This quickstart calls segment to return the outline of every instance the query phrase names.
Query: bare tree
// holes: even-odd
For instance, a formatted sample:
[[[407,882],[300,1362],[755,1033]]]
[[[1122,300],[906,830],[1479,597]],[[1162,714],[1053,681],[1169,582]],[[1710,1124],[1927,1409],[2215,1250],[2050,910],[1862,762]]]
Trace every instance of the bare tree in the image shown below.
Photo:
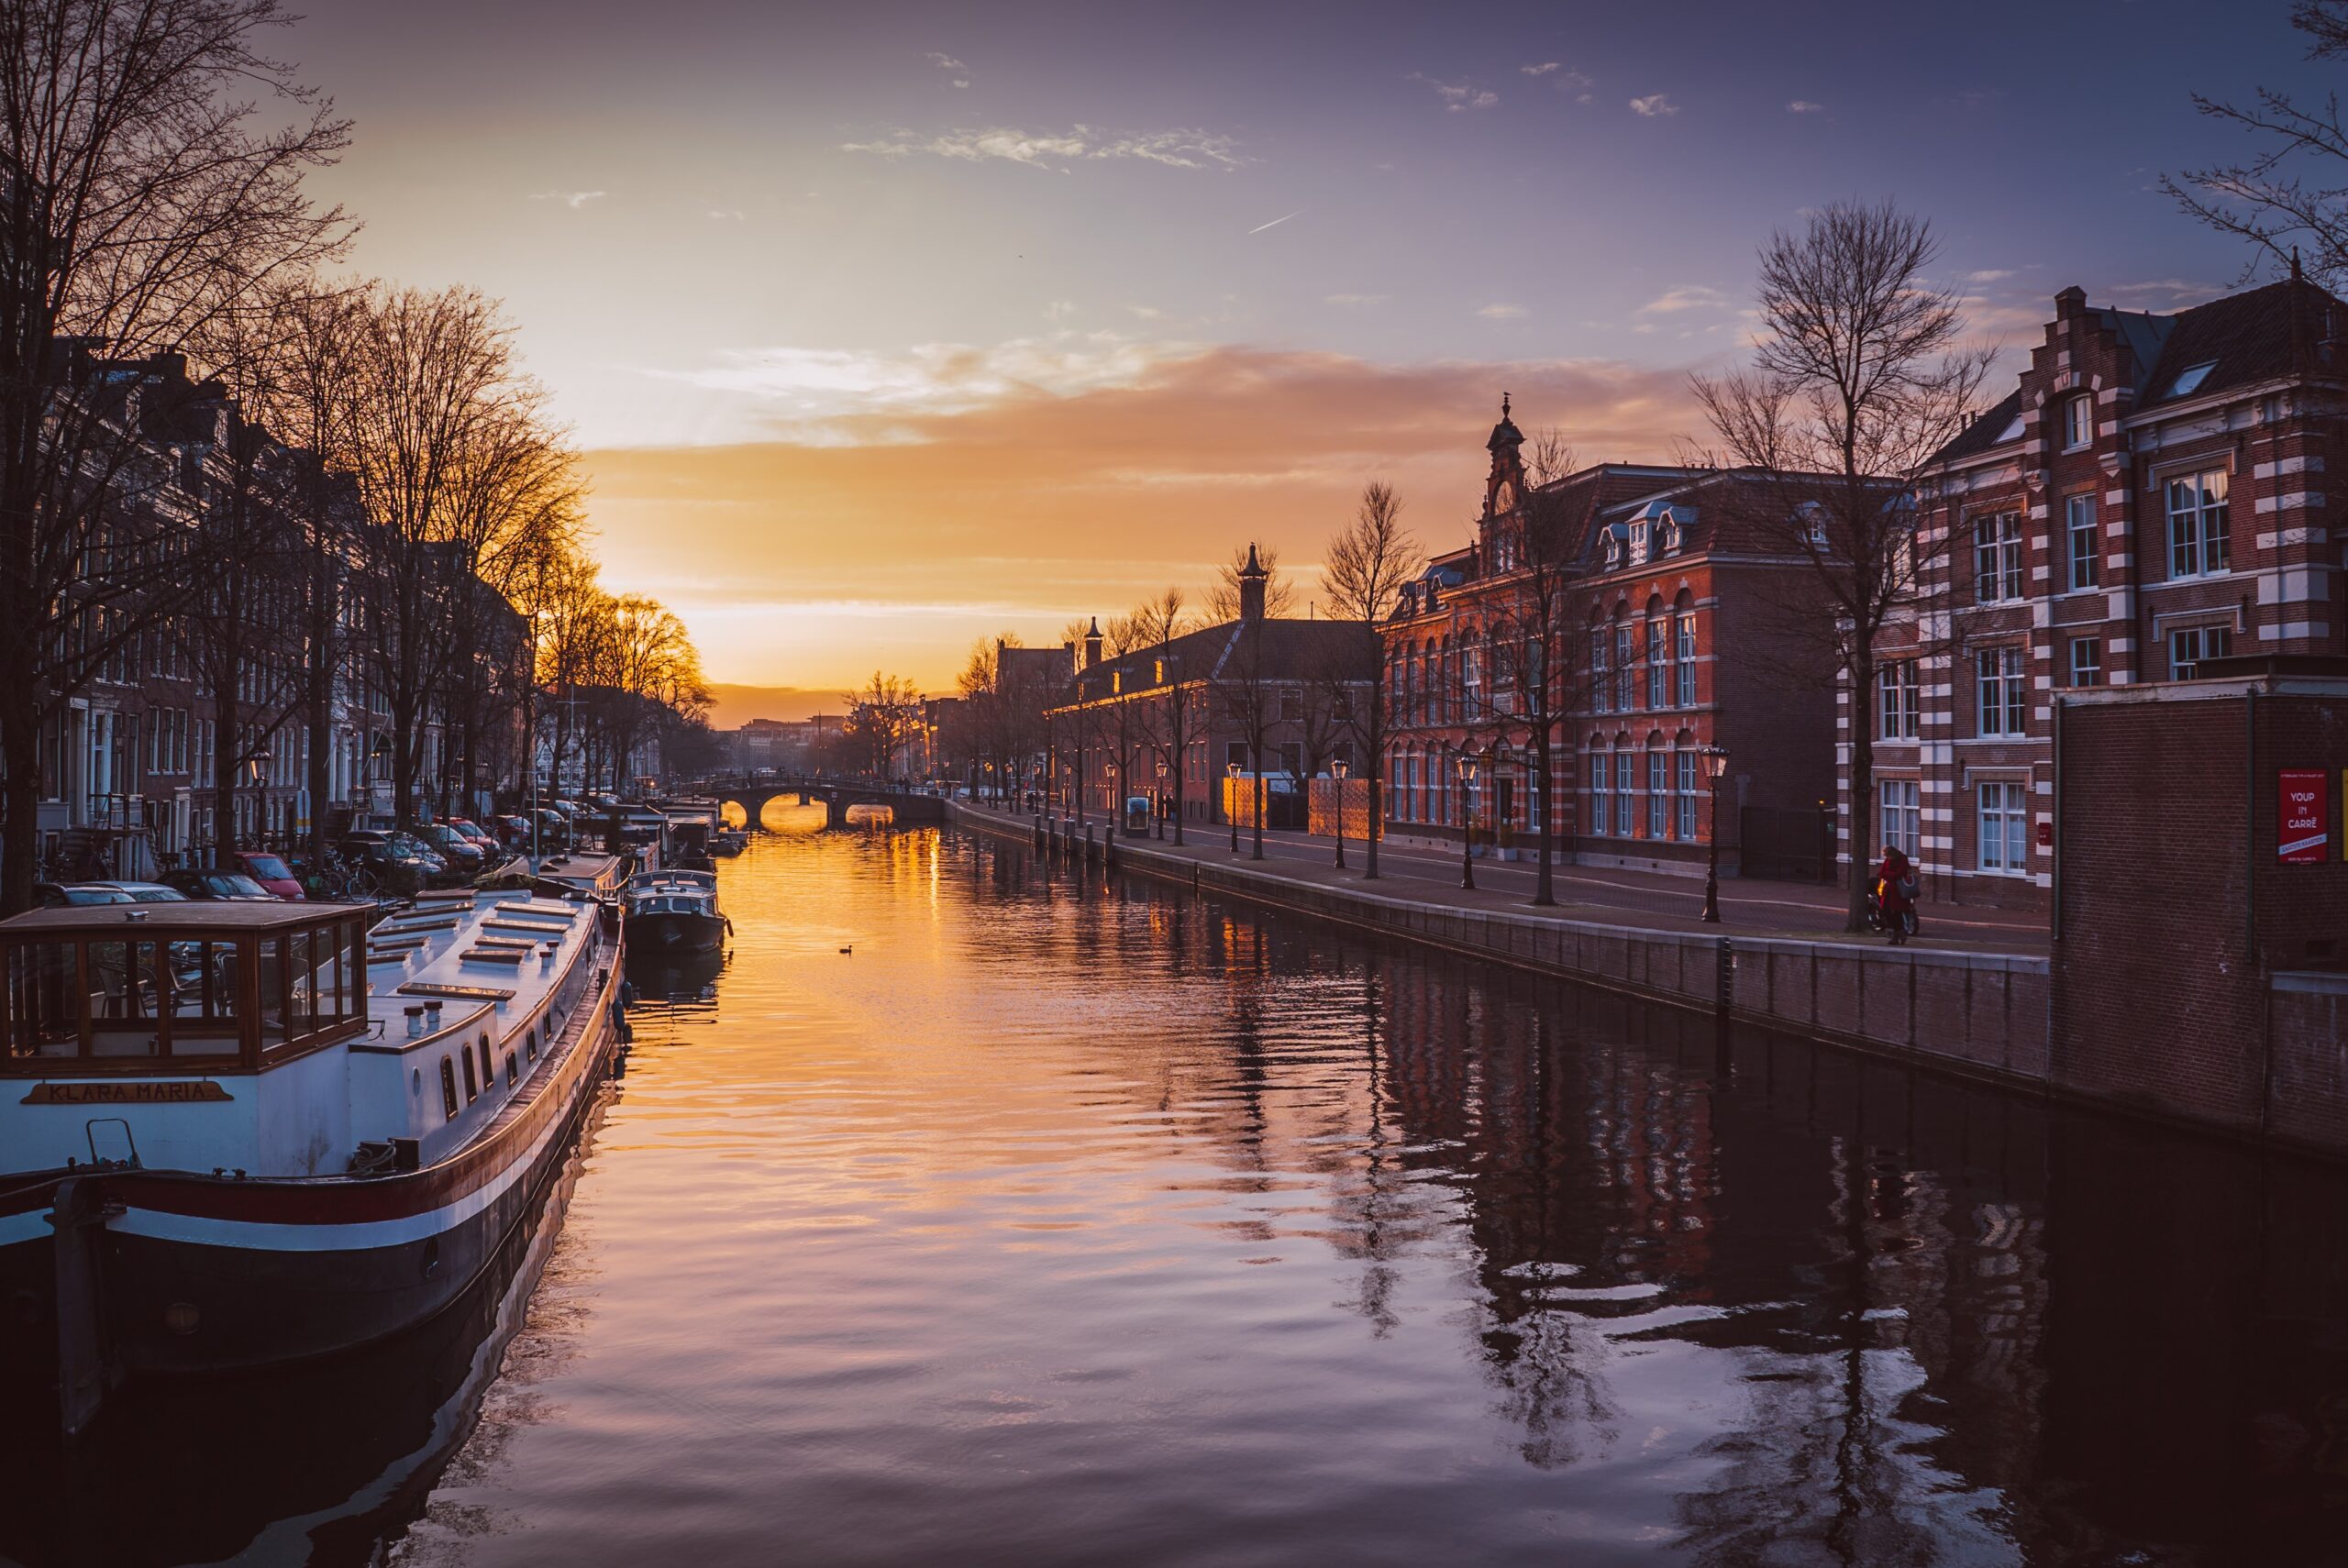
[[[1720,447],[1716,462],[1736,469],[1752,502],[1752,523],[1774,550],[1808,565],[1807,587],[1817,598],[1786,629],[1845,686],[1850,866],[1846,930],[1864,930],[1866,813],[1872,796],[1877,637],[1891,618],[1916,607],[1924,562],[1950,541],[1919,536],[1911,497],[1932,458],[1961,431],[1995,356],[1994,348],[1966,348],[1957,296],[1923,282],[1939,248],[1929,224],[1887,202],[1877,205],[1836,204],[1814,215],[1801,233],[1777,232],[1759,252],[1760,339],[1751,369],[1691,382]]]
[[[1264,614],[1269,618],[1285,618],[1295,610],[1295,584],[1280,571],[1279,547],[1268,545],[1259,547],[1246,546],[1235,547],[1230,558],[1218,567],[1216,580],[1208,591],[1205,601],[1206,616],[1211,623],[1229,622],[1240,618],[1241,596],[1241,576],[1254,549],[1266,576]]]
[[[878,780],[888,780],[892,761],[919,722],[920,700],[918,691],[908,680],[876,670],[867,684],[858,690],[843,694],[848,710],[844,729],[854,744],[853,756],[858,766]]]
[[[2305,103],[2280,90],[2260,87],[2252,105],[2244,106],[2195,94],[2193,101],[2201,113],[2254,136],[2262,147],[2247,162],[2216,165],[2162,178],[2161,187],[2188,215],[2211,227],[2248,241],[2254,248],[2244,277],[2256,273],[2261,264],[2298,272],[2302,245],[2308,252],[2306,271],[2331,290],[2348,288],[2348,131],[2336,94],[2327,93],[2320,103]],[[2307,39],[2306,58],[2328,61],[2348,61],[2348,0],[2301,0],[2291,11],[2291,24]]]
[[[1159,664],[1157,691],[1144,717],[1144,732],[1151,747],[1166,767],[1172,781],[1170,807],[1176,845],[1184,845],[1185,773],[1190,753],[1204,734],[1206,714],[1199,686],[1192,679],[1200,672],[1185,670],[1174,644],[1194,628],[1183,590],[1170,586],[1137,608],[1134,615],[1141,646],[1154,648]]]
[[[0,911],[21,911],[31,902],[40,781],[39,736],[97,671],[184,602],[184,521],[158,514],[150,499],[161,480],[145,458],[145,380],[126,367],[171,365],[202,348],[215,324],[256,306],[272,279],[337,252],[351,230],[339,210],[318,211],[301,188],[306,171],[333,160],[347,142],[347,127],[282,64],[259,52],[259,34],[287,20],[272,0],[15,0],[0,8],[0,665],[9,675],[0,685]],[[261,126],[256,92],[292,106],[290,125]]]
[[[1379,623],[1393,611],[1401,588],[1424,569],[1425,553],[1401,525],[1401,501],[1389,483],[1374,480],[1365,483],[1354,519],[1330,543],[1322,580],[1333,619],[1357,621],[1375,637]],[[1386,752],[1390,727],[1395,718],[1386,661],[1382,657],[1371,667],[1368,700],[1346,705],[1343,711],[1367,782],[1368,820],[1365,844],[1365,878],[1377,878]],[[1340,786],[1338,811],[1343,812],[1343,791]],[[1335,672],[1323,672],[1324,684]]]
[[[1265,618],[1240,620],[1213,684],[1213,698],[1229,726],[1239,734],[1246,746],[1251,790],[1252,859],[1262,861],[1266,807],[1265,788],[1269,733],[1279,717],[1279,690],[1271,682],[1268,654],[1264,638]]]

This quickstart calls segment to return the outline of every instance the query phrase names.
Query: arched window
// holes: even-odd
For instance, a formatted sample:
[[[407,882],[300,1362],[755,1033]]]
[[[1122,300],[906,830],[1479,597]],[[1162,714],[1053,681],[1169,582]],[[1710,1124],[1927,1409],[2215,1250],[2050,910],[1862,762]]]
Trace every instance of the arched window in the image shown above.
[[[1614,613],[1612,662],[1615,679],[1615,706],[1618,712],[1629,712],[1634,709],[1636,699],[1635,670],[1635,652],[1627,603],[1618,603]]]
[[[1673,612],[1675,705],[1684,710],[1696,706],[1696,666],[1697,658],[1695,616],[1692,596],[1685,589],[1676,598]]]
[[[1658,731],[1648,737],[1646,756],[1648,798],[1645,836],[1657,841],[1670,836],[1670,815],[1672,783],[1670,772],[1671,760],[1662,734]]]
[[[1699,756],[1691,732],[1682,729],[1675,739],[1675,837],[1681,842],[1693,843],[1696,837],[1696,794],[1699,773]]]
[[[2091,446],[2095,436],[2094,393],[2081,392],[2065,399],[2062,412],[2063,443],[2065,450],[2075,450]]]
[[[1618,836],[1632,837],[1636,834],[1634,808],[1636,784],[1635,770],[1637,755],[1628,734],[1617,734],[1613,747],[1616,756],[1614,802],[1615,831]]]
[[[1605,836],[1611,832],[1611,758],[1602,737],[1593,737],[1590,744],[1589,771],[1589,803],[1586,816],[1590,835]]]
[[[1645,613],[1646,705],[1651,712],[1669,707],[1671,700],[1670,662],[1670,632],[1661,597],[1657,595],[1650,597]]]

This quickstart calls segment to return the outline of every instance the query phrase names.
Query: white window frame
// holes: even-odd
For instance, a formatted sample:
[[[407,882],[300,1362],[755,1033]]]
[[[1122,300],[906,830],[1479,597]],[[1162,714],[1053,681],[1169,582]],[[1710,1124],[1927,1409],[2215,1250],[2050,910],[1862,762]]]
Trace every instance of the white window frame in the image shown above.
[[[1651,710],[1661,710],[1670,706],[1669,633],[1667,619],[1657,616],[1648,620],[1646,633],[1648,668],[1647,676],[1647,707]]]
[[[1696,836],[1697,819],[1696,805],[1697,754],[1693,749],[1683,747],[1676,751],[1678,838],[1683,842],[1693,842]]]
[[[2070,687],[2077,689],[2098,687],[2105,684],[2102,653],[2103,639],[2099,636],[2077,636],[2070,641],[2068,657],[2068,679]],[[2081,654],[2089,648],[2095,652],[2092,660],[2083,663]],[[2092,670],[2093,679],[2081,679],[2082,675]]]
[[[2027,734],[2028,678],[2026,650],[2016,644],[1980,650],[1977,655],[1977,734],[1984,736],[2021,737]]]
[[[1676,660],[1676,688],[1677,706],[1685,710],[1696,706],[1696,641],[1693,612],[1682,612],[1675,614]]]
[[[1611,753],[1595,751],[1591,754],[1590,784],[1591,808],[1589,832],[1595,836],[1606,836],[1609,831],[1609,796],[1611,786]]]
[[[2001,512],[1975,518],[1976,582],[1977,602],[1984,604],[2016,602],[2023,597],[2021,520],[2019,512]]]
[[[1987,874],[2021,876],[2028,874],[2031,799],[2028,784],[2013,781],[1986,781],[1977,786],[1977,868]]]
[[[2101,547],[2098,533],[2096,499],[2091,492],[2082,492],[2065,497],[2066,580],[2068,591],[2080,591],[2098,588],[2100,575]]]
[[[1611,638],[1611,628],[1600,627],[1591,633],[1592,652],[1591,656],[1594,710],[1600,713],[1611,712],[1612,689],[1611,679],[1610,652]]]
[[[1669,836],[1669,809],[1670,794],[1669,753],[1660,748],[1649,748],[1647,767],[1649,798],[1647,818],[1648,838],[1662,841]]]
[[[2063,404],[2065,451],[2076,451],[2092,446],[2095,436],[2094,393],[2079,392],[2067,398]]]
[[[2232,627],[2223,625],[2202,625],[2174,630],[2168,635],[2171,679],[2190,679],[2196,678],[2198,665],[2209,659],[2231,656]]]
[[[1920,734],[1920,690],[1917,662],[1913,659],[1894,660],[1878,669],[1877,715],[1878,721],[1877,739],[1888,741],[1916,740]]]
[[[1899,848],[1912,861],[1921,857],[1921,784],[1916,779],[1886,779],[1879,781],[1878,819],[1880,842]]]
[[[2164,509],[2169,525],[2169,578],[2176,580],[2221,575],[2231,571],[2230,469],[2219,468],[2169,476],[2163,481]]]

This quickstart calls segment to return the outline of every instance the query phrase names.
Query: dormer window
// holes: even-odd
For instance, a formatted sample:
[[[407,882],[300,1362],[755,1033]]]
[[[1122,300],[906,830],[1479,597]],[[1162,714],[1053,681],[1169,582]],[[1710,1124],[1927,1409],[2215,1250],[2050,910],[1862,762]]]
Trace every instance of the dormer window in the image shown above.
[[[1644,564],[1649,558],[1649,525],[1643,519],[1633,524],[1630,530],[1629,547],[1629,560],[1632,565]]]
[[[2185,368],[2171,381],[2161,395],[2165,398],[2185,396],[2198,390],[2216,365],[2213,359]]]
[[[2092,445],[2095,434],[2094,398],[2092,393],[2080,393],[2068,398],[2063,404],[2064,449],[2067,451],[2082,449]]]
[[[1624,547],[1623,536],[1617,530],[1611,528],[1606,533],[1602,555],[1604,568],[1609,570],[1618,569],[1623,563]]]

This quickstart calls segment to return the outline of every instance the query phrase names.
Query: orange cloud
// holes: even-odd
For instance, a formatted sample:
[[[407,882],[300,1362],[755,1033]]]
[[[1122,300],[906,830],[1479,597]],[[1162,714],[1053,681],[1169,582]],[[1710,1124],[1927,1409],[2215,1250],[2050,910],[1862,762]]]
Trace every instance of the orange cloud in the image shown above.
[[[601,552],[614,579],[660,595],[687,618],[716,679],[837,689],[882,666],[934,690],[947,687],[972,639],[1006,629],[1043,642],[1074,614],[1114,612],[1169,582],[1199,589],[1235,542],[1274,541],[1312,596],[1312,562],[1369,476],[1395,482],[1423,543],[1439,549],[1463,541],[1479,502],[1487,435],[1503,388],[1514,393],[1520,423],[1562,428],[1581,460],[1662,458],[1698,424],[1681,374],[1593,360],[1386,367],[1333,353],[1219,348],[1125,357],[1116,377],[972,379],[966,358],[945,356],[955,394],[932,400],[884,376],[884,395],[826,416],[783,398],[773,421],[793,438],[723,447],[598,451],[589,456]]]

